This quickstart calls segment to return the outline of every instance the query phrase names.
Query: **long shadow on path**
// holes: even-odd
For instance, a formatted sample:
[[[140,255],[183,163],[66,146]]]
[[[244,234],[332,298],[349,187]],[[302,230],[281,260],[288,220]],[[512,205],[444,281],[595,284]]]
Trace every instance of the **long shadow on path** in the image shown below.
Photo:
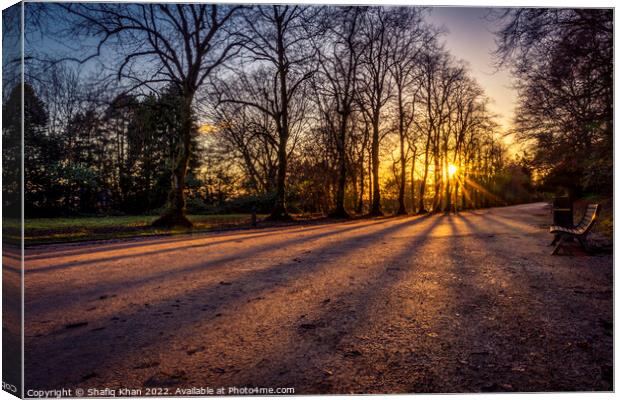
[[[251,246],[245,250],[236,252],[232,255],[199,262],[179,267],[168,268],[164,266],[157,268],[150,268],[148,259],[140,262],[142,266],[131,275],[122,274],[117,278],[114,273],[107,272],[102,278],[108,280],[112,278],[112,282],[105,283],[100,281],[95,285],[84,286],[77,288],[70,288],[72,296],[64,296],[53,303],[44,298],[39,298],[34,290],[29,291],[27,301],[33,301],[30,306],[32,311],[41,312],[61,308],[67,308],[79,298],[81,302],[90,299],[95,300],[103,293],[129,293],[141,286],[148,284],[169,284],[173,281],[178,281],[195,273],[201,273],[208,269],[226,268],[233,262],[254,258],[262,254],[268,254],[279,248],[301,244],[308,245],[317,240],[379,225],[398,220],[381,220],[366,224],[334,229],[324,232],[285,239],[286,237],[260,245]],[[49,272],[67,268],[72,268],[77,265],[60,265],[47,267]],[[58,287],[58,293],[66,294],[68,287]],[[26,272],[26,281],[31,273]],[[52,292],[47,292],[46,296]]]
[[[235,237],[230,239],[218,240],[220,236],[211,236],[197,239],[185,238],[184,240],[172,241],[172,243],[180,243],[180,245],[151,250],[145,250],[144,247],[162,247],[163,243],[145,244],[137,246],[129,246],[131,251],[116,255],[103,255],[81,261],[74,261],[63,263],[50,265],[26,270],[29,275],[34,274],[83,266],[125,259],[132,259],[167,253],[180,251],[193,248],[205,248],[210,246],[234,242],[242,242],[248,239],[253,239],[261,237],[286,233],[288,230],[283,231],[274,231],[251,234],[239,235],[234,235]],[[358,229],[374,225],[388,222],[390,220],[380,220],[345,228],[341,232],[345,232],[350,229]],[[318,226],[301,230],[295,233],[305,233],[309,231],[327,228],[324,226]],[[34,257],[27,258],[26,262],[36,259],[50,259],[49,255]],[[94,250],[87,253],[89,256],[100,251]],[[105,253],[114,253],[106,248]],[[65,257],[68,255],[63,253],[62,256]]]
[[[427,216],[429,224],[404,244],[401,250],[381,261],[380,265],[375,265],[363,286],[354,292],[346,291],[337,296],[332,297],[328,305],[308,315],[303,326],[311,326],[311,329],[297,326],[293,336],[299,338],[294,342],[282,344],[281,349],[272,353],[279,355],[260,370],[254,371],[240,380],[233,380],[233,385],[263,386],[268,385],[294,385],[298,394],[321,393],[378,392],[383,392],[380,386],[362,389],[355,387],[355,377],[341,375],[365,368],[372,374],[374,364],[383,362],[382,355],[361,352],[356,344],[359,340],[356,336],[364,334],[369,325],[376,325],[385,315],[380,315],[389,301],[391,305],[394,300],[391,296],[394,286],[398,285],[404,275],[411,273],[409,260],[416,257],[430,239],[432,231],[448,218],[443,216]],[[427,370],[423,365],[417,364],[419,368]],[[326,370],[330,370],[330,376],[325,375]],[[413,354],[408,354],[410,362]],[[392,307],[399,307],[395,302]]]
[[[119,360],[133,357],[137,360],[142,356],[135,350],[166,340],[159,332],[176,332],[181,322],[175,317],[167,318],[157,314],[171,302],[194,303],[192,307],[194,311],[184,315],[183,325],[189,326],[202,320],[217,317],[218,311],[246,304],[251,299],[274,288],[315,273],[322,268],[321,263],[309,264],[300,264],[297,260],[277,264],[273,264],[265,268],[240,274],[225,287],[217,283],[201,286],[178,293],[174,298],[162,297],[160,301],[150,304],[148,308],[135,309],[116,313],[114,319],[123,323],[114,323],[114,338],[108,331],[109,320],[89,320],[89,329],[53,332],[47,336],[30,340],[26,347],[27,359],[35,362],[27,369],[32,372],[28,378],[29,387],[53,387],[60,385],[80,382],[80,373],[92,369],[111,367]],[[347,249],[340,254],[343,259],[347,258],[347,253],[366,243],[372,243],[391,233],[420,223],[426,218],[418,218],[393,222],[393,225],[368,233],[337,241],[312,250],[316,253],[330,249]],[[35,367],[36,360],[46,359],[58,365],[66,365],[64,374],[71,377],[68,382],[59,374],[50,373]],[[274,246],[292,245],[298,243],[307,242],[308,236],[260,247],[261,251],[267,251]],[[171,273],[189,273],[213,266],[213,261],[173,271]],[[340,234],[362,228],[362,226],[322,233],[312,237],[322,237]],[[231,258],[216,260],[218,264],[233,260],[239,260],[256,253],[255,249]],[[159,274],[145,279],[144,282],[156,279],[166,281],[167,274]],[[62,353],[68,346],[74,348],[72,352]],[[92,331],[90,327],[102,327],[102,330]],[[94,343],[98,344],[98,350],[93,348]],[[135,332],[140,332],[140,337],[135,337]],[[139,283],[133,280],[132,285]]]
[[[604,273],[593,268],[582,269],[581,260],[575,260],[572,266],[555,265],[556,259],[541,251],[538,234],[530,239],[532,225],[522,224],[524,229],[518,229],[519,222],[501,221],[491,217],[491,223],[505,223],[525,236],[516,241],[508,236],[475,241],[476,252],[465,255],[461,249],[473,247],[466,237],[454,241],[448,253],[454,261],[470,258],[467,264],[451,263],[459,268],[457,273],[464,279],[457,284],[453,282],[447,290],[460,294],[455,297],[455,311],[466,318],[458,339],[462,343],[459,347],[466,350],[454,355],[454,359],[462,360],[462,365],[454,366],[455,371],[461,371],[462,386],[475,391],[545,391],[610,390],[611,380],[607,372],[611,370],[611,295],[599,297],[593,294],[606,292],[584,288],[588,286],[611,287],[611,279],[606,284]],[[576,296],[569,284],[579,281],[581,290],[592,293],[587,296]],[[470,218],[461,216],[463,223],[474,226]]]

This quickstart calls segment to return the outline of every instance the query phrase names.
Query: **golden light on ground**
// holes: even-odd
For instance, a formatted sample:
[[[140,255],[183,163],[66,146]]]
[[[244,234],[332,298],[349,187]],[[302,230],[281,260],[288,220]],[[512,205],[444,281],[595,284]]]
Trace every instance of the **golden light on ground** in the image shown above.
[[[448,167],[448,173],[449,177],[452,177],[456,173],[458,169],[455,165],[450,163]]]

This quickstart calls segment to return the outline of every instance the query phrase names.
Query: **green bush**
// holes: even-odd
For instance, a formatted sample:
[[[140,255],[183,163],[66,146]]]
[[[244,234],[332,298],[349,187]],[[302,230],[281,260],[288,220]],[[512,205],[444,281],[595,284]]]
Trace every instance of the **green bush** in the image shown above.
[[[226,213],[248,213],[254,211],[260,214],[265,214],[271,212],[275,201],[276,194],[272,192],[261,195],[247,195],[234,198],[228,201],[216,211]]]
[[[197,198],[189,198],[187,199],[186,200],[186,212],[189,214],[206,214],[210,212],[209,208],[201,199]]]

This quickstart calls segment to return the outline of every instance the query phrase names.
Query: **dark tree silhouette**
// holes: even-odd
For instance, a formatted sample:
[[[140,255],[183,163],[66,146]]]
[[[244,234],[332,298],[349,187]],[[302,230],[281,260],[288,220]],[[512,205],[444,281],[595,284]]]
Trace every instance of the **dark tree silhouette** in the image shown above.
[[[398,176],[398,205],[397,216],[406,214],[405,198],[407,151],[405,144],[408,140],[412,123],[415,116],[415,108],[418,102],[419,88],[416,81],[419,73],[419,56],[427,42],[434,40],[435,32],[423,23],[421,10],[414,8],[398,9],[398,14],[393,24],[393,50],[390,54],[391,59],[390,72],[395,86],[396,96],[397,132],[398,132],[400,172]]]
[[[488,101],[462,62],[453,58],[437,41],[441,32],[427,22],[423,9],[391,7],[215,6],[211,5],[73,4],[40,4],[27,11],[41,17],[31,21],[25,78],[48,118],[38,126],[31,142],[37,152],[41,172],[37,190],[47,195],[31,201],[28,209],[41,215],[120,212],[141,213],[165,210],[156,224],[190,226],[184,213],[261,211],[276,219],[289,219],[289,213],[318,213],[341,217],[368,212],[372,214],[449,211],[501,203],[502,191],[507,189],[506,174],[521,168],[510,163],[497,126],[486,106]],[[524,88],[531,110],[520,114],[521,122],[541,122],[539,131],[527,131],[525,123],[519,125],[522,134],[543,144],[526,161],[527,171],[555,164],[558,177],[567,176],[562,157],[557,164],[543,148],[555,148],[557,154],[592,149],[592,155],[580,168],[593,173],[578,180],[604,183],[610,123],[608,45],[606,28],[585,15],[561,13],[562,27],[554,30],[552,48],[544,62],[529,59],[531,81]],[[68,41],[65,50],[79,47],[81,57],[63,55],[56,47],[39,46],[35,36],[43,34]],[[545,104],[554,106],[552,118],[536,116]],[[49,154],[42,154],[39,147],[49,137]],[[54,29],[51,17],[69,19]],[[576,47],[575,60],[561,63]],[[570,88],[577,96],[560,93],[562,88]]]
[[[265,76],[271,84],[271,88],[263,88],[261,101],[228,97],[220,97],[219,103],[236,103],[256,108],[273,118],[276,126],[278,153],[278,168],[275,205],[268,219],[275,220],[286,220],[290,218],[286,206],[286,181],[288,157],[288,148],[292,125],[291,116],[292,104],[299,95],[306,83],[316,71],[316,53],[313,49],[312,41],[318,33],[317,25],[313,23],[313,18],[318,12],[316,8],[300,6],[257,6],[243,13],[246,28],[238,34],[243,40],[246,58],[257,65],[266,64],[270,66],[265,71]]]
[[[73,33],[95,36],[99,41],[95,52],[82,59],[73,59],[83,62],[98,56],[106,45],[111,44],[120,52],[121,60],[117,66],[117,77],[130,83],[131,89],[173,84],[179,89],[183,100],[180,114],[181,122],[180,138],[174,157],[171,185],[166,208],[162,215],[154,224],[159,226],[192,225],[185,215],[185,181],[191,153],[192,107],[196,93],[213,71],[236,53],[240,43],[234,40],[228,28],[232,25],[234,15],[241,7],[198,4],[91,4],[68,4],[63,7],[76,18]]]
[[[320,72],[317,76],[320,97],[319,101],[321,105],[332,101],[337,121],[330,121],[331,132],[334,136],[338,158],[338,178],[335,209],[329,215],[338,218],[349,218],[344,204],[347,175],[347,162],[346,157],[347,137],[351,129],[350,120],[354,105],[358,81],[358,70],[365,45],[360,36],[366,9],[361,7],[345,7],[326,10],[326,20],[331,13],[329,34],[330,40],[323,44],[320,53]],[[329,115],[332,110],[328,110],[325,114]]]
[[[531,162],[540,172],[550,187],[562,187],[576,194],[584,190],[599,191],[602,187],[611,189],[613,162],[613,11],[601,9],[510,9],[498,15],[501,28],[497,33],[497,51],[498,63],[512,66],[517,82],[519,96],[515,130],[517,139],[532,145]]]
[[[369,11],[362,32],[363,37],[366,42],[366,46],[362,63],[360,84],[360,102],[363,110],[371,123],[371,151],[372,173],[372,201],[370,214],[376,216],[384,215],[381,209],[380,177],[379,172],[380,164],[381,118],[383,109],[389,101],[393,88],[391,84],[389,71],[391,60],[390,54],[393,49],[391,45],[390,26],[391,19],[395,17],[395,11],[381,7],[371,7]]]

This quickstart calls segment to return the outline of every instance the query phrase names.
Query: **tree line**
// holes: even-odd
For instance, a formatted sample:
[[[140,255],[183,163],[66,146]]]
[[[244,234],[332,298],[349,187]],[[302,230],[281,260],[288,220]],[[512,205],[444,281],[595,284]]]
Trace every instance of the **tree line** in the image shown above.
[[[518,140],[528,146],[528,164],[535,170],[544,189],[551,191],[561,191],[574,197],[590,193],[612,196],[613,187],[613,9],[548,9],[513,9],[497,13],[496,17],[506,22],[497,33],[497,63],[511,66],[516,79],[519,96],[514,131]]]
[[[180,123],[179,113],[180,103],[178,92],[172,88],[157,95],[153,94],[140,98],[130,95],[120,95],[111,100],[109,105],[101,107],[81,101],[82,90],[72,74],[65,70],[54,71],[55,83],[48,88],[39,86],[37,90],[27,83],[23,89],[25,123],[24,127],[25,209],[28,216],[82,215],[108,213],[120,213],[139,214],[156,211],[165,203],[170,186],[170,174],[174,150],[178,146]],[[21,110],[22,91],[20,86],[12,91],[4,107],[5,117],[4,134],[6,153],[20,152],[21,140]],[[192,142],[194,149],[186,182],[188,192],[198,190],[195,175],[201,153],[200,143],[193,137]],[[19,169],[11,168],[4,174],[19,174]]]
[[[29,62],[26,67],[26,133],[27,215],[52,215],[56,213],[161,212],[160,225],[190,225],[185,212],[263,210],[276,220],[289,218],[289,212],[315,212],[340,217],[362,214],[446,212],[529,200],[533,194],[531,160],[510,156],[485,94],[462,61],[456,60],[441,44],[441,31],[425,21],[426,10],[415,7],[341,7],[286,5],[260,6],[73,3],[37,5],[36,11],[63,21],[50,35],[75,38],[83,50],[77,53],[46,52],[33,35],[26,43]],[[3,135],[11,135],[10,124],[5,124]],[[33,31],[52,29],[35,24]],[[9,96],[4,109],[16,102]]]

